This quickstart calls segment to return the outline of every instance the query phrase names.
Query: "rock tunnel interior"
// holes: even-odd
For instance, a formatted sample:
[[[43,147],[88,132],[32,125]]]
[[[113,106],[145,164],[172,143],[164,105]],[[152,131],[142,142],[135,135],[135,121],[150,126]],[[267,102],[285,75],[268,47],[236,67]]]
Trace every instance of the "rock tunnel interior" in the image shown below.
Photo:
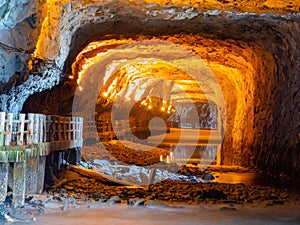
[[[120,21],[85,25],[76,32],[72,39],[70,51],[64,67],[65,76],[60,84],[49,90],[30,96],[24,105],[23,112],[38,112],[48,114],[70,115],[72,111],[74,96],[79,87],[80,72],[85,76],[83,69],[88,62],[94,63],[90,60],[97,55],[112,51],[122,45],[139,41],[148,40],[162,41],[181,46],[201,58],[211,71],[218,83],[225,103],[225,108],[219,110],[220,116],[226,123],[222,151],[222,165],[238,165],[258,168],[272,174],[289,173],[297,171],[300,167],[297,163],[299,144],[297,140],[297,124],[291,125],[292,121],[296,121],[298,113],[293,102],[287,102],[289,98],[285,92],[288,88],[292,91],[283,81],[288,74],[294,72],[287,67],[283,67],[284,63],[292,64],[291,60],[282,61],[290,47],[287,39],[282,33],[278,32],[266,21],[252,21],[253,27],[248,26],[249,21],[238,21],[234,23],[228,23],[222,26],[217,24],[198,25],[197,21],[190,20],[186,21],[178,21],[156,20],[145,23],[137,18],[120,18]],[[157,74],[165,79],[179,80],[183,79],[176,69],[167,70],[165,66],[161,66]],[[90,43],[102,43],[97,47],[84,53],[79,53]],[[201,96],[201,91],[192,94],[192,99]],[[95,106],[95,101],[87,103]],[[290,94],[299,96],[299,92]],[[192,88],[188,85],[186,90]],[[287,116],[287,112],[292,112]]]

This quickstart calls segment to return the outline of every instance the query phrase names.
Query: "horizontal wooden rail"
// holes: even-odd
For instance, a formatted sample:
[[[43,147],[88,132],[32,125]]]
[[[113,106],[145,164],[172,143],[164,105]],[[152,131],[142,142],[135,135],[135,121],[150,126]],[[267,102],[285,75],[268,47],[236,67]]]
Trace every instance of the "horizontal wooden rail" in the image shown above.
[[[99,121],[87,120],[89,121],[84,121],[83,134],[83,139],[92,138],[96,138],[101,137],[99,138],[105,139],[105,137],[109,137],[108,140],[113,138],[117,135],[122,137],[126,137],[127,134],[132,133],[138,133],[147,132],[149,129],[149,124],[147,121],[137,120],[131,121],[125,120],[103,121]],[[151,123],[151,128],[152,130],[164,132],[165,131],[163,128],[160,123]],[[167,126],[170,127],[169,123]]]
[[[79,117],[66,117],[49,115],[35,114],[30,113],[28,114],[20,114],[16,117],[11,113],[0,112],[0,146],[19,146],[35,144],[50,142],[55,141],[64,141],[81,140],[82,138],[83,118]]]

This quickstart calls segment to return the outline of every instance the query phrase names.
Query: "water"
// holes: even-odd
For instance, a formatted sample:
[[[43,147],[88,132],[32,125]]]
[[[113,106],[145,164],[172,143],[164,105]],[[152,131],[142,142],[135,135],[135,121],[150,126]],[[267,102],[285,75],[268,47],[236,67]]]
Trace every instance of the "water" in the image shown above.
[[[183,208],[153,208],[124,206],[117,206],[94,209],[75,209],[58,214],[50,214],[42,216],[39,216],[35,222],[29,224],[36,225],[82,225],[86,224],[93,225],[99,224],[112,225],[181,225],[204,225],[208,224],[215,225],[265,225],[300,225],[300,220],[299,207],[295,208],[289,207],[280,207],[262,208],[246,206],[248,207],[238,207],[236,211],[226,210],[220,210],[221,206],[214,205],[208,206],[190,206]]]
[[[237,173],[239,172],[212,172],[212,173],[216,178],[214,181],[222,183],[229,183],[233,184],[242,183],[248,185],[254,185],[269,186],[281,189],[282,190],[287,190],[291,192],[300,196],[300,180],[298,179],[283,179],[276,178],[266,175],[257,173],[249,172]]]

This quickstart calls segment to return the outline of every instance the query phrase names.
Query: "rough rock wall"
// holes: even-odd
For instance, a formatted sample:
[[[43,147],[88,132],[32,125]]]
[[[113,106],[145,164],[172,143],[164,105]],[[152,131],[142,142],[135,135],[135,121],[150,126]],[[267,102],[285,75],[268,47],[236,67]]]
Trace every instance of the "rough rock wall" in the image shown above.
[[[274,174],[282,172],[299,172],[299,133],[300,127],[299,114],[300,96],[299,85],[300,51],[299,12],[299,4],[287,1],[202,1],[199,8],[172,5],[165,7],[153,4],[147,5],[124,2],[52,1],[42,6],[43,2],[22,0],[16,8],[8,5],[10,1],[5,1],[5,5],[0,24],[1,34],[0,41],[14,48],[0,47],[0,75],[2,82],[1,97],[1,110],[18,112],[27,98],[33,94],[53,87],[70,72],[72,62],[83,47],[93,39],[105,39],[107,34],[124,37],[141,34],[148,35],[173,35],[183,33],[200,34],[212,40],[212,44],[225,42],[222,48],[228,50],[214,55],[212,50],[209,54],[198,52],[218,72],[228,104],[227,134],[224,143],[224,163],[258,166]],[[24,71],[34,46],[36,56],[46,61],[31,71]],[[246,11],[266,13],[270,10],[285,15],[242,13]],[[230,7],[233,11],[206,10],[223,7]],[[198,6],[192,2],[180,2],[184,5]],[[227,66],[228,70],[222,70],[220,66]],[[27,4],[24,10],[19,7],[23,4]],[[23,13],[6,14],[11,11]],[[62,93],[60,86],[58,90]]]
[[[28,61],[32,56],[36,47],[37,42],[39,38],[41,27],[45,12],[44,7],[47,0],[13,0],[15,1],[5,0],[0,3],[0,107],[2,111],[18,112],[22,109],[22,104],[30,94],[32,94],[43,86],[41,81],[41,86],[37,89],[37,83],[42,80],[37,76],[28,72]],[[49,88],[49,86],[44,88]]]

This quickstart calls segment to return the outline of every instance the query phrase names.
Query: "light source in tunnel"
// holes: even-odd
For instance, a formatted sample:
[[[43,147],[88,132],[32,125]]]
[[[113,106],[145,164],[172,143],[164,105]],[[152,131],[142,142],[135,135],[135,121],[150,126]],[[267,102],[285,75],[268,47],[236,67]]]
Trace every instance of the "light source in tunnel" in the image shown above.
[[[153,48],[142,48],[135,46],[131,49],[121,48],[120,55],[124,52],[126,57],[118,57],[107,64],[103,76],[103,84],[108,86],[111,89],[118,89],[113,93],[109,90],[104,91],[104,96],[113,100],[117,95],[122,96],[126,96],[125,100],[138,100],[146,95],[145,91],[150,89],[146,87],[152,82],[156,86],[160,85],[158,80],[160,78],[171,81],[177,84],[172,91],[174,97],[179,98],[183,90],[188,93],[188,98],[199,99],[206,99],[208,94],[215,97],[217,92],[218,87],[213,84],[215,81],[207,76],[208,72],[206,66],[203,62],[199,62],[199,58],[189,54],[182,57],[182,50],[177,49],[169,44],[164,46],[159,44]],[[111,39],[90,43],[77,57],[76,62],[72,67],[73,71],[78,71],[77,75],[73,75],[78,77],[77,81],[79,86],[85,70],[98,61],[98,58],[114,54],[112,49],[130,42],[135,43],[133,39]],[[121,90],[113,87],[117,83],[121,83],[124,76],[128,77],[127,79],[131,84],[125,89]],[[128,58],[128,55],[136,51],[141,51],[148,56],[144,57],[137,57],[133,60]],[[189,76],[190,71],[192,73],[198,73],[198,79]],[[119,79],[114,79],[116,71],[120,70]],[[162,61],[161,57],[170,59]],[[201,80],[201,88],[198,87]],[[176,60],[172,59],[176,55]],[[200,89],[204,86],[204,91]],[[122,93],[119,91],[124,91],[127,93]],[[181,101],[186,101],[183,97]],[[179,67],[175,66],[179,63]],[[186,70],[179,69],[186,68]],[[156,43],[158,40],[154,40]],[[169,52],[167,55],[165,52]],[[158,53],[159,57],[156,56]]]
[[[206,93],[218,99],[219,96],[215,79],[205,64],[200,60],[198,56],[180,46],[158,40],[150,41],[135,42],[106,51],[97,53],[92,65],[83,66],[84,60],[77,63],[77,67],[83,68],[83,71],[78,80],[78,84],[86,87],[85,96],[79,93],[80,101],[76,108],[86,109],[93,98],[93,96],[97,96],[96,103],[93,113],[96,111],[96,120],[111,120],[114,127],[114,123],[123,124],[129,128],[126,124],[135,124],[131,122],[136,118],[141,118],[143,122],[149,125],[153,118],[161,118],[164,122],[168,120],[171,115],[176,112],[176,108],[180,102],[191,103],[186,105],[191,109],[190,114],[193,124],[198,122],[198,115],[194,102],[200,100],[206,101],[207,98]],[[183,137],[190,137],[191,131],[196,139],[189,140],[189,145],[197,145],[199,134],[199,130],[195,129],[187,132],[183,131],[181,132],[178,143],[184,142]],[[132,133],[126,133],[126,138],[132,142],[146,143],[136,139],[145,139],[147,132],[143,132],[143,136],[138,137]],[[116,127],[116,139],[124,137],[124,129],[118,131],[118,127]],[[179,120],[183,122],[187,119],[184,111],[180,115]],[[90,90],[94,87],[99,93],[91,93]],[[125,143],[126,147],[130,147],[130,143]],[[131,126],[129,130],[135,130]],[[83,116],[89,113],[84,113]]]
[[[168,119],[171,115],[166,111],[162,111],[161,108],[169,105],[171,103],[159,97],[153,96],[148,96],[140,100],[134,104],[130,111],[129,117],[131,121],[135,121],[139,124],[144,124],[139,128],[144,131],[140,132],[135,132],[134,134],[137,138],[142,139],[147,139],[149,136],[164,133],[170,129],[170,123]]]
[[[130,115],[135,117],[139,117],[142,119],[148,118],[149,116],[152,117],[153,115],[166,119],[170,117],[170,113],[173,113],[175,110],[174,106],[169,102],[164,99],[154,96],[148,96],[145,98],[140,100],[132,107]]]

